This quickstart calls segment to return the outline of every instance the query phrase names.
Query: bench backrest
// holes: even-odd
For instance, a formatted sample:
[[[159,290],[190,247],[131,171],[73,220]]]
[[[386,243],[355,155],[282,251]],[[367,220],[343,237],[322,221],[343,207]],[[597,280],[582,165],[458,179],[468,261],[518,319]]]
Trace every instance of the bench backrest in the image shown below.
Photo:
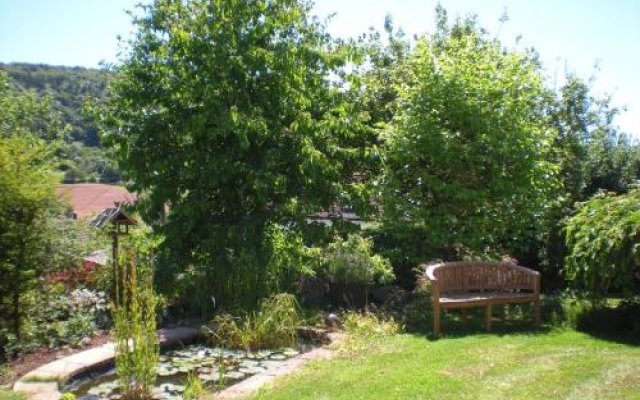
[[[507,262],[448,262],[438,264],[428,265],[422,264],[425,268],[427,277],[431,280],[437,280],[439,292],[462,292],[479,290],[502,291],[511,291],[515,290],[539,292],[539,272]]]

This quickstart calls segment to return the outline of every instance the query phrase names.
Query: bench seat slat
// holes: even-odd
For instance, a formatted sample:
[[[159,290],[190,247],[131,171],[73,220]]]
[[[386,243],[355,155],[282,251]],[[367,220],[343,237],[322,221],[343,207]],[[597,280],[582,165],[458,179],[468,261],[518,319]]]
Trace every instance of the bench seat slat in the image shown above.
[[[440,303],[443,307],[447,307],[447,305],[454,305],[458,307],[465,303],[469,304],[469,307],[491,304],[496,304],[497,302],[514,303],[522,301],[523,302],[530,302],[536,298],[534,293],[498,292],[480,292],[478,293],[448,293],[441,297],[440,298]]]

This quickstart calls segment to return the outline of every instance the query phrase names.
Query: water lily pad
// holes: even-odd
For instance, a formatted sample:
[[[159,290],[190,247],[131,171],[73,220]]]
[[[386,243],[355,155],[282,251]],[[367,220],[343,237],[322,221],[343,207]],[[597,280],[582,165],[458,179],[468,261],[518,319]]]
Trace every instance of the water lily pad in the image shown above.
[[[262,350],[251,354],[251,356],[248,355],[248,358],[258,360],[260,360],[268,358],[272,353],[272,351],[268,350]]]
[[[299,351],[295,349],[291,348],[287,348],[282,351],[282,354],[288,357],[292,357],[298,355],[299,353]]]
[[[164,392],[175,392],[180,393],[184,392],[186,386],[182,385],[175,384],[169,383],[164,383],[158,386],[164,390]]]
[[[206,359],[201,362],[200,361],[200,366],[203,367],[210,367],[216,364],[216,360],[214,359]]]
[[[245,359],[241,361],[240,360],[239,366],[242,367],[254,367],[259,365],[259,361],[255,360],[249,360]]]
[[[261,367],[257,366],[253,366],[251,367],[240,367],[238,371],[248,375],[254,375],[266,371],[266,368]]]
[[[160,369],[157,371],[157,375],[160,376],[166,377],[167,376],[172,376],[178,374],[180,371],[177,369],[173,368],[171,369]]]
[[[214,369],[210,367],[198,367],[197,370],[198,373],[203,374],[211,374]]]
[[[227,350],[223,352],[223,358],[228,359],[241,359],[245,357],[246,355],[247,354],[243,351],[237,350]]]
[[[154,399],[160,398],[163,399],[166,394],[170,394],[170,392],[165,391],[164,388],[160,387],[161,386],[157,386],[152,389],[151,394]]]
[[[241,379],[245,377],[245,374],[241,372],[237,371],[229,371],[224,374],[225,379],[236,380],[237,380]]]
[[[265,360],[260,362],[260,366],[261,366],[268,369],[276,367],[282,365],[283,362],[282,361],[270,360]]]
[[[117,387],[117,382],[115,381],[111,381],[113,382],[106,382],[92,388],[87,392],[88,394],[101,396],[109,394],[113,392]]]
[[[287,358],[288,357],[283,354],[277,354],[277,353],[269,356],[269,359],[279,361],[286,360]]]
[[[214,383],[219,381],[219,375],[217,374],[201,374],[197,376],[199,377],[199,379],[204,382],[210,382]]]

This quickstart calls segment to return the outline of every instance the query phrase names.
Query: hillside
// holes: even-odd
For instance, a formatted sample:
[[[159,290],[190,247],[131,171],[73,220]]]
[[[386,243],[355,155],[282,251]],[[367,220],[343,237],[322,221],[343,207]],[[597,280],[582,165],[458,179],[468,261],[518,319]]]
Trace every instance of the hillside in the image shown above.
[[[106,93],[107,76],[104,71],[79,67],[52,66],[41,64],[15,64],[0,64],[0,70],[6,71],[15,82],[26,89],[33,90],[42,95],[47,94],[51,96],[53,110],[60,113],[63,121],[72,127],[71,136],[72,141],[78,141],[88,146],[99,146],[99,141],[95,124],[82,114],[83,103],[87,97],[103,97]]]
[[[94,122],[83,114],[83,106],[87,98],[92,97],[100,98],[106,96],[107,78],[107,73],[101,70],[78,67],[53,66],[41,64],[24,64],[20,63],[0,64],[0,70],[5,71],[17,85],[25,89],[34,91],[41,96],[48,95],[51,99],[51,107],[54,112],[59,114],[62,121],[71,127],[68,143],[61,155],[62,163],[61,170],[65,172],[64,183],[93,182],[113,183],[120,180],[120,173],[110,160],[106,156],[106,150],[101,148],[97,128]]]

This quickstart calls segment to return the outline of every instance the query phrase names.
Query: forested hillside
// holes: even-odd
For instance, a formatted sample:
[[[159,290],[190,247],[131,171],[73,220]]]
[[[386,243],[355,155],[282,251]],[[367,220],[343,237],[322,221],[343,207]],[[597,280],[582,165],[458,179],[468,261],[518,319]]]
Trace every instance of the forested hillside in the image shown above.
[[[64,147],[61,152],[60,157],[63,161],[60,168],[65,172],[64,181],[69,183],[93,181],[112,183],[120,180],[120,175],[112,163],[106,157],[105,151],[100,144],[97,127],[91,118],[83,114],[83,106],[86,99],[90,97],[102,98],[106,95],[107,73],[101,70],[78,67],[54,66],[39,64],[31,64],[13,63],[11,64],[0,64],[0,70],[5,71],[10,77],[14,84],[21,88],[33,91],[40,96],[48,96],[51,100],[51,110],[58,115],[64,125],[68,125],[70,131]]]

